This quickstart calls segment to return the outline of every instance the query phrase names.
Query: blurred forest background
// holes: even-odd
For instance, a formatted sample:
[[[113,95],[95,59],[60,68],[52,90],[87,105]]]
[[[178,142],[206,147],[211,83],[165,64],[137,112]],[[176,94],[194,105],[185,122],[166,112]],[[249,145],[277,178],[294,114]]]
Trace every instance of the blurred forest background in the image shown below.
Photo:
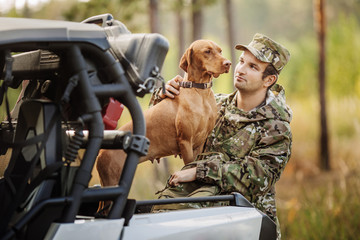
[[[360,231],[360,79],[360,0],[324,0],[325,52],[325,79],[324,98],[326,102],[326,114],[328,134],[328,169],[321,164],[322,154],[320,143],[321,128],[318,73],[319,69],[319,47],[316,29],[316,5],[319,0],[290,1],[286,0],[131,0],[90,0],[86,1],[62,0],[16,0],[0,0],[0,17],[18,17],[81,21],[91,16],[106,13],[110,13],[125,24],[132,33],[158,32],[164,35],[170,42],[170,48],[162,70],[163,77],[168,80],[180,72],[178,66],[179,59],[185,48],[196,38],[205,38],[213,40],[221,46],[226,57],[232,60],[234,67],[240,54],[234,47],[236,43],[249,43],[256,32],[263,33],[283,44],[291,53],[291,60],[280,75],[279,83],[285,87],[288,105],[292,108],[294,115],[291,125],[293,133],[293,143],[292,156],[276,188],[277,196],[278,214],[281,222],[283,239],[359,239]],[[131,197],[138,199],[156,198],[155,192],[163,188],[169,174],[182,168],[182,160],[171,157],[158,164],[146,163],[139,165],[131,192]],[[215,80],[214,91],[228,93],[232,92],[232,73],[221,76]],[[14,104],[20,89],[10,92],[10,103]],[[149,100],[149,95],[139,100],[145,110]],[[125,113],[118,124],[127,121],[129,116]],[[3,120],[5,109],[0,108],[0,116]],[[97,184],[96,171],[92,183]]]

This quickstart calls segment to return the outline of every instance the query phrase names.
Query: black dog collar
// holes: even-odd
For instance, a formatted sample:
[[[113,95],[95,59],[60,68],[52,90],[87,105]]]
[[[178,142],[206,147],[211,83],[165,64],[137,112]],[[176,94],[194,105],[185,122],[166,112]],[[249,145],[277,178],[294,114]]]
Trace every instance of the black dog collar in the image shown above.
[[[187,88],[195,88],[204,89],[211,88],[212,86],[212,82],[204,83],[196,83],[189,81],[183,81],[179,83],[180,87]]]

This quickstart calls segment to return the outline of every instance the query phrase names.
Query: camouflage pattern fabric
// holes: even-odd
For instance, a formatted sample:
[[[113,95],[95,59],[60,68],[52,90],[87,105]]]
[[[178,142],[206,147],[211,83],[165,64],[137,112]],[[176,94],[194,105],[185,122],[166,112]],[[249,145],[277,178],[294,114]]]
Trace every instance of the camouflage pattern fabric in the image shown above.
[[[278,224],[278,239],[280,239],[280,231],[279,224],[276,214],[275,191],[275,184],[279,179],[290,157],[291,151],[292,135],[290,129],[290,123],[292,116],[292,111],[286,106],[284,90],[280,85],[276,84],[271,89],[275,96],[271,102],[254,110],[247,112],[241,110],[236,107],[236,92],[228,95],[217,93],[216,98],[219,108],[218,117],[215,127],[207,139],[203,153],[197,156],[194,162],[184,166],[184,169],[197,166],[196,181],[189,183],[183,183],[176,187],[167,186],[160,194],[159,198],[166,198],[190,196],[204,196],[224,194],[229,194],[233,192],[239,192],[257,208],[266,214]],[[193,208],[204,207],[204,205],[194,204],[184,204],[170,208],[165,205],[157,208],[176,209],[188,207]]]
[[[263,62],[271,63],[279,74],[285,65],[286,65],[290,58],[290,54],[288,50],[284,47],[263,34],[256,33],[253,38],[251,42],[247,45],[237,44],[234,49],[245,51],[243,50],[248,50],[258,59]]]

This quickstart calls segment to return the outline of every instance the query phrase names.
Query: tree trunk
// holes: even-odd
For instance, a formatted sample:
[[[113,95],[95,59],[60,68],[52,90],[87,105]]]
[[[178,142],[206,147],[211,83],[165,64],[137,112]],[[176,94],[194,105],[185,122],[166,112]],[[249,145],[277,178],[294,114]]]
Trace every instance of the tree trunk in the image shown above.
[[[227,34],[227,38],[230,51],[231,55],[231,61],[233,66],[235,66],[237,60],[236,59],[234,47],[235,45],[235,34],[233,21],[232,2],[231,0],[225,0],[225,10],[226,22],[227,30],[226,28]],[[232,70],[231,75],[232,73],[232,80],[234,77],[234,73]],[[232,81],[230,82],[234,89],[234,87]]]
[[[180,10],[176,12],[177,29],[178,41],[178,62],[180,62],[180,60],[185,50],[185,33],[184,28],[185,30],[184,20],[181,9]],[[179,68],[179,75],[183,75],[184,71],[183,70]]]
[[[325,52],[326,27],[324,5],[325,7],[325,0],[314,0],[315,4],[314,3],[315,19],[316,23],[315,24],[317,32],[318,41],[319,49],[319,67],[318,74],[319,86],[320,108],[320,125],[321,129],[320,138],[320,165],[321,169],[326,170],[330,170],[330,161],[328,145],[328,129],[327,125],[326,102],[325,90],[326,88],[326,78],[325,63],[326,59]]]
[[[31,11],[29,7],[29,3],[28,5],[29,0],[26,0],[24,4],[23,11],[23,17],[26,18],[31,18]]]
[[[203,18],[202,13],[201,6],[198,0],[192,0],[192,27],[193,25],[192,34],[192,40],[194,41],[202,38],[202,26]]]
[[[160,33],[159,17],[158,10],[158,0],[150,0],[149,5],[150,24],[150,29],[151,33]]]

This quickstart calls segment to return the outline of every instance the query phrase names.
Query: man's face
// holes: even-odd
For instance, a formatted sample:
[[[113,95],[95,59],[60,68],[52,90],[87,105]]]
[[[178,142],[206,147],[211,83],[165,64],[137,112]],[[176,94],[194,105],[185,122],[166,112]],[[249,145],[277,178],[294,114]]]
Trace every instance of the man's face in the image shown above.
[[[266,68],[268,64],[259,60],[249,51],[245,50],[240,57],[239,62],[235,67],[234,76],[234,85],[240,92],[247,93],[253,93],[268,89],[263,78],[262,80],[263,73]]]

